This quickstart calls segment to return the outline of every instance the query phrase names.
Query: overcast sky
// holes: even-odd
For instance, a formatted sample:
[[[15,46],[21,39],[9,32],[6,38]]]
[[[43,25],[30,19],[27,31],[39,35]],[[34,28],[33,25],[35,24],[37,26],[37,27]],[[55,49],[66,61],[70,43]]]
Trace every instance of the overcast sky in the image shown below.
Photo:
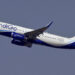
[[[33,45],[33,47],[32,48],[22,47],[11,44],[11,40],[13,40],[7,37],[1,36],[0,37],[0,75],[75,75],[75,49],[73,50],[67,49],[58,49],[50,47],[43,46],[37,45]],[[0,0],[0,21],[7,22],[13,24],[15,24],[21,26],[36,29],[45,26],[50,21],[54,21],[54,22],[51,27],[47,30],[47,32],[52,33],[58,35],[69,37],[73,37],[75,34],[75,0]]]

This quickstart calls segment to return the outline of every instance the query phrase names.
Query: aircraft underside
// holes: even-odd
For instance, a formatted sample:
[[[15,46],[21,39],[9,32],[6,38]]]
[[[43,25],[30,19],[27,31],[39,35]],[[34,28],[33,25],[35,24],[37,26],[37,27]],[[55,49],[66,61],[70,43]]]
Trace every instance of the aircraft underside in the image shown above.
[[[22,40],[18,40],[14,38],[12,38],[14,39],[10,42],[17,45],[22,46],[32,47],[32,44],[38,44],[47,46],[52,47],[59,48],[63,48],[66,49],[64,48],[69,49],[75,49],[75,42],[64,46],[56,46],[45,43],[45,42],[38,39],[32,40],[28,40],[27,42]],[[7,36],[7,37],[11,37],[12,32],[0,32],[0,35]]]
[[[44,32],[46,30],[52,25],[53,21],[51,22],[46,26],[35,30],[27,28],[22,27],[15,25],[10,24],[2,22],[0,22],[0,35],[6,36],[14,39],[11,41],[11,43],[16,45],[23,46],[32,47],[32,44],[38,44],[47,46],[52,47],[59,48],[74,49],[75,49],[75,44],[74,40],[75,38],[72,39],[66,43],[64,42],[64,38],[66,42],[67,38],[56,36],[52,36],[51,38],[51,34],[46,34],[41,36],[41,39],[37,38],[37,36],[38,36]]]

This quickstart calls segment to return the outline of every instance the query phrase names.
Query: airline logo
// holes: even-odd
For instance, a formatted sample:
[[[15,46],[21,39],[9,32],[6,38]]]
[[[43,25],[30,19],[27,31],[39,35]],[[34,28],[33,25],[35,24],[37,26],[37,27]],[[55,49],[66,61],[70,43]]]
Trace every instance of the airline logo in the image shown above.
[[[17,31],[17,27],[16,27],[13,25],[1,24],[0,23],[1,28],[9,29],[10,30]]]

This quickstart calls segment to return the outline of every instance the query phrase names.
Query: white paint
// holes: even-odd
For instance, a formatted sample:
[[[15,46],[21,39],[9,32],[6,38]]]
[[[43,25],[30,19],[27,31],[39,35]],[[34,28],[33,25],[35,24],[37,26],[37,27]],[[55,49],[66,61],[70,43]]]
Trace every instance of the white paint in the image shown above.
[[[43,34],[40,34],[39,36],[37,36],[37,38],[46,43],[54,46],[60,47],[60,46],[64,46],[68,44],[75,42],[75,37],[72,38],[61,37],[61,36],[59,36],[45,32]],[[11,31],[11,32],[16,32],[17,33],[23,34],[27,32],[33,31],[33,29],[25,28],[24,27],[21,27],[16,25],[8,24],[8,23],[0,22],[0,30]],[[4,28],[2,27],[3,25],[6,25],[9,26],[9,28],[13,26],[13,27],[16,27],[17,29],[16,31],[13,30],[12,29]],[[1,25],[2,25],[2,26]]]

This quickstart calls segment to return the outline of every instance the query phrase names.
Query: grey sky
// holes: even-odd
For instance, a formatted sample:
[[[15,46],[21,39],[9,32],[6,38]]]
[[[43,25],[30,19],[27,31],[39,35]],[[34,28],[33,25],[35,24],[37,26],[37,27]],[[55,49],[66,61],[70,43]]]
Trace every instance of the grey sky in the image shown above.
[[[37,45],[33,45],[33,47],[32,48],[22,47],[14,45],[11,44],[11,39],[10,39],[6,37],[0,36],[0,75],[75,75],[75,50],[58,49],[44,46]],[[75,34],[75,0],[0,0],[0,21],[6,22],[14,24],[21,26],[32,28],[36,29],[44,26],[51,20],[55,21],[54,22],[53,24],[47,31],[51,33],[63,36],[70,37],[74,36]]]

